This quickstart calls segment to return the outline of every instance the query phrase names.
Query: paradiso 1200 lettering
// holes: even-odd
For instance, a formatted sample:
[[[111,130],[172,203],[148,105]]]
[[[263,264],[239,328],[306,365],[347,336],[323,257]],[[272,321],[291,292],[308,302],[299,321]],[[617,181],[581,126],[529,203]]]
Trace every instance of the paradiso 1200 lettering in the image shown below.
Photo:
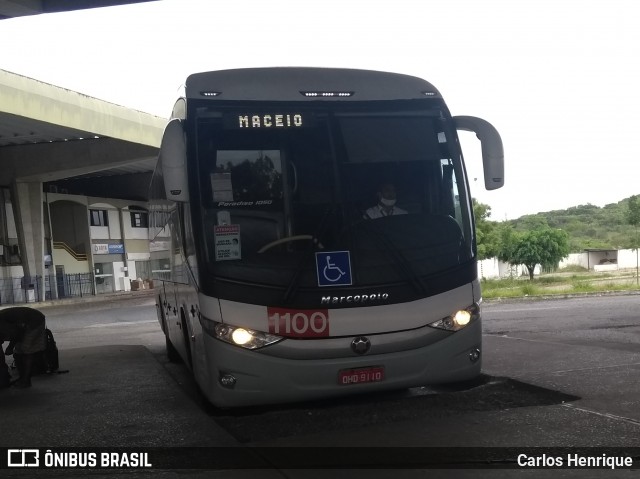
[[[303,118],[301,114],[255,114],[251,115],[238,115],[238,128],[276,128],[303,127]]]

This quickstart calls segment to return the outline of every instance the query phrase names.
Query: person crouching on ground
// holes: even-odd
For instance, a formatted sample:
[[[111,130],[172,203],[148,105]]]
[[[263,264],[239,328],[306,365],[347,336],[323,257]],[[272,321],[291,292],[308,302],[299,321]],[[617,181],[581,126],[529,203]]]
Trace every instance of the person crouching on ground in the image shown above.
[[[11,377],[8,366],[6,364],[4,352],[1,346],[2,346],[3,339],[0,335],[0,389],[10,386]]]
[[[36,309],[26,307],[11,307],[0,311],[0,347],[5,340],[10,342],[4,353],[8,356],[15,354],[16,364],[18,365],[19,377],[12,385],[19,388],[26,388],[31,386],[31,378],[36,356],[46,349],[45,328],[45,315]],[[9,373],[3,356],[4,368],[0,363],[0,384],[2,384],[3,370]]]

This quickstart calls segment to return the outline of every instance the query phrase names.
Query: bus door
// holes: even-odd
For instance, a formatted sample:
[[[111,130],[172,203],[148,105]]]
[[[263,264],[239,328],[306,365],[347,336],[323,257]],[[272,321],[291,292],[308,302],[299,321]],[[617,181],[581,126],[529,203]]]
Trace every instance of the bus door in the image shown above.
[[[186,318],[182,318],[181,303],[179,293],[181,286],[188,283],[188,276],[182,250],[181,232],[179,227],[180,223],[180,216],[178,208],[171,210],[170,233],[169,261],[170,263],[170,281],[164,281],[164,299],[163,303],[165,320],[167,328],[167,334],[173,345],[180,353],[185,360],[186,364],[191,364],[190,352],[188,348],[189,336],[188,327],[186,323]]]

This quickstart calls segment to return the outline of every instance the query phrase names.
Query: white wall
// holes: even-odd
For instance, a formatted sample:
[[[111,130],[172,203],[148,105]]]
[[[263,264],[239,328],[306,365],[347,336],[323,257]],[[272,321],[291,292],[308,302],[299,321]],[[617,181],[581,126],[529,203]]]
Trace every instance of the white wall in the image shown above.
[[[480,278],[493,279],[524,276],[528,275],[527,269],[522,265],[513,265],[500,261],[496,258],[489,258],[478,262],[478,275]],[[540,275],[540,266],[537,265],[534,271],[534,275]]]
[[[103,210],[107,211],[108,226],[90,226],[90,235],[91,239],[100,239],[104,240],[113,239],[122,239],[122,234],[120,224],[120,217],[118,208],[111,204],[102,202],[88,203],[88,209]],[[90,217],[88,221],[90,225]]]
[[[128,264],[129,276],[127,279],[128,284],[131,280],[135,280],[138,278],[137,269],[136,271],[135,261],[129,261]],[[130,283],[129,285],[129,290],[130,288]]]
[[[109,239],[109,227],[105,226],[90,226],[90,238],[93,239]]]
[[[628,268],[636,268],[637,262],[636,250],[627,249],[625,250],[618,250],[618,262],[619,268],[623,269]]]
[[[122,239],[121,229],[120,224],[120,218],[119,211],[115,209],[108,209],[109,233],[109,239]]]
[[[636,268],[636,251],[631,249],[625,249],[623,250],[617,250],[617,252],[612,252],[607,255],[591,252],[590,257],[587,252],[577,253],[573,253],[560,262],[560,269],[572,265],[577,265],[586,268],[590,267],[592,270],[598,264],[600,260],[604,259],[617,257],[617,268],[612,269],[621,269]]]
[[[15,266],[9,266],[8,269],[8,274],[7,278],[20,278],[25,275],[24,274],[24,269],[22,265],[17,266],[13,265]]]
[[[587,253],[570,253],[569,256],[560,261],[559,266],[560,269],[570,266],[580,266],[584,268],[588,268],[588,258]]]
[[[611,251],[608,255],[603,252],[591,252],[589,258],[589,253],[585,252],[579,253],[572,253],[560,261],[559,265],[559,269],[565,268],[569,266],[578,266],[588,269],[602,271],[636,268],[636,250],[628,249],[624,250]],[[501,262],[494,258],[483,260],[478,263],[478,274],[480,278],[494,279],[515,276],[527,275],[526,267],[520,265],[514,267],[506,263]],[[599,262],[606,259],[615,259],[617,256],[617,263],[612,264],[598,265]],[[536,275],[540,274],[540,266],[538,265],[534,273]]]
[[[64,266],[64,270],[65,274],[71,274],[86,273],[90,272],[88,261],[78,261],[65,250],[63,249],[54,248],[52,254],[53,264],[60,266]]]
[[[478,262],[478,275],[480,279],[484,278],[488,279],[500,277],[499,270],[499,262],[497,258],[489,258]]]
[[[113,262],[113,269],[114,287],[115,291],[130,291],[129,277],[125,277],[125,273],[123,270],[125,266],[125,262]]]

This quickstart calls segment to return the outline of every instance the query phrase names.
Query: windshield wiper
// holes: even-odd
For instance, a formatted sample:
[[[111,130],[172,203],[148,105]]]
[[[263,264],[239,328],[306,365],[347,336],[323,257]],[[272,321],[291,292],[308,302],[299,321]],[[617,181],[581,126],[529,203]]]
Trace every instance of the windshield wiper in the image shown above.
[[[427,287],[421,277],[415,273],[409,261],[380,228],[383,222],[379,220],[363,220],[356,225],[361,225],[365,224],[370,227],[365,229],[367,233],[373,233],[372,236],[383,248],[382,248],[399,268],[404,277],[409,279],[416,292],[423,295],[427,293]]]
[[[318,245],[321,250],[322,246],[318,240],[323,234],[327,226],[329,217],[334,208],[331,204],[326,210],[316,230],[313,235],[314,240],[310,242],[309,250],[305,251],[295,270],[284,294],[282,300],[283,304],[286,304],[293,296],[297,291],[299,283],[299,279],[301,275],[305,270],[313,257],[314,250],[314,246]]]

